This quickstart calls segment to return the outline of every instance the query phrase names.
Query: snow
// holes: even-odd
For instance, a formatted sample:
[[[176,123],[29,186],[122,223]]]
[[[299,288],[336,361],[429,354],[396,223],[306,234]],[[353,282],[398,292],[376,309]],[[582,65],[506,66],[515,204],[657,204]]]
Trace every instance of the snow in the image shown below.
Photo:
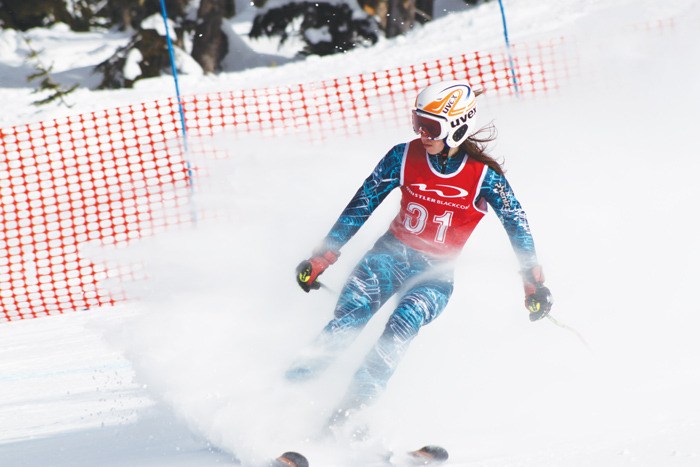
[[[148,29],[155,30],[159,35],[164,37],[168,35],[172,41],[177,41],[177,34],[175,33],[176,25],[172,20],[168,19],[167,29],[162,16],[159,14],[154,14],[142,20],[141,25],[142,29]]]
[[[123,70],[124,78],[128,80],[135,80],[141,75],[142,71],[139,64],[143,57],[142,53],[137,49],[133,49],[127,54]]]
[[[320,28],[310,28],[306,31],[305,35],[307,39],[310,43],[315,44],[325,41],[328,42],[332,41],[332,35],[331,35],[328,27],[326,26]]]
[[[697,466],[700,462],[700,347],[697,296],[697,205],[700,144],[693,131],[699,121],[700,7],[694,1],[565,1],[537,3],[505,2],[512,44],[566,36],[577,55],[576,71],[560,91],[536,98],[504,99],[480,96],[481,122],[493,121],[500,133],[492,152],[505,159],[508,177],[526,209],[555,302],[553,316],[581,334],[591,351],[573,333],[547,322],[529,323],[514,256],[496,216],[487,215],[458,261],[455,293],[444,315],[422,330],[396,372],[385,396],[366,416],[381,446],[399,450],[436,442],[450,449],[454,466]],[[380,332],[391,307],[384,307],[344,358],[317,382],[291,387],[280,377],[285,367],[329,318],[337,292],[356,261],[389,224],[399,199],[393,193],[345,249],[338,263],[322,275],[330,290],[300,293],[290,272],[318,244],[359,184],[391,145],[411,138],[410,128],[397,128],[313,143],[302,135],[260,139],[223,136],[192,142],[192,163],[209,170],[192,202],[220,215],[199,220],[197,228],[179,228],[116,251],[87,246],[86,254],[126,263],[144,261],[150,280],[123,285],[137,299],[111,308],[0,325],[0,463],[4,466],[187,466],[232,465],[234,454],[249,466],[289,448],[308,452],[315,466],[370,465],[365,454],[312,439],[328,409],[337,401],[356,364]],[[496,1],[444,17],[401,38],[344,54],[210,76],[182,76],[180,86],[186,94],[317,80],[503,45]],[[134,90],[107,91],[79,90],[69,96],[73,108],[30,106],[35,97],[23,77],[31,70],[21,59],[27,48],[14,31],[0,32],[0,98],[11,111],[0,116],[2,127],[173,95],[171,76],[138,82]],[[70,33],[63,28],[29,32],[36,49],[50,47],[57,77],[88,76],[87,64],[104,57],[127,36]],[[212,161],[199,147],[224,150],[230,157]],[[242,36],[239,42],[253,52],[257,44]]]

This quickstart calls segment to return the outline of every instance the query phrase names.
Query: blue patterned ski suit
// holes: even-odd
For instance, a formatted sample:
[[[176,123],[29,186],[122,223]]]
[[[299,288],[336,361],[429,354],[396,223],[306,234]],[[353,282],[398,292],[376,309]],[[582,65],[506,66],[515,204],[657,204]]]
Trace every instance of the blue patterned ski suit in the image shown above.
[[[421,327],[431,322],[444,310],[453,290],[453,268],[451,260],[433,258],[402,243],[390,232],[386,232],[358,263],[341,292],[332,320],[328,323],[310,348],[301,355],[286,374],[290,380],[303,380],[314,376],[330,364],[340,352],[350,344],[371,318],[390,297],[399,292],[401,298],[398,305],[390,317],[383,333],[356,373],[344,400],[340,406],[342,410],[358,409],[370,403],[382,392],[406,349]],[[337,251],[354,235],[391,191],[400,186],[401,166],[406,144],[395,145],[384,157],[356,193],[324,240],[324,247]],[[489,168],[476,201],[484,200],[491,206],[503,224],[522,268],[528,268],[537,264],[535,249],[525,213],[504,176]],[[450,174],[457,170],[466,156],[462,151],[451,157],[429,156],[430,163],[439,173]]]

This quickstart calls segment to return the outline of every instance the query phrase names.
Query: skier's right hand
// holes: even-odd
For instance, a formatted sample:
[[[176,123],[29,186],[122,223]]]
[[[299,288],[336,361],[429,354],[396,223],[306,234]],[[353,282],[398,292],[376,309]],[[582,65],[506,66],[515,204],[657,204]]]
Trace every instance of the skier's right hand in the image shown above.
[[[335,263],[340,255],[340,252],[331,250],[325,250],[316,253],[309,259],[301,262],[296,269],[296,280],[300,287],[307,293],[311,290],[315,290],[319,289],[321,285],[317,277],[326,270],[331,265]]]

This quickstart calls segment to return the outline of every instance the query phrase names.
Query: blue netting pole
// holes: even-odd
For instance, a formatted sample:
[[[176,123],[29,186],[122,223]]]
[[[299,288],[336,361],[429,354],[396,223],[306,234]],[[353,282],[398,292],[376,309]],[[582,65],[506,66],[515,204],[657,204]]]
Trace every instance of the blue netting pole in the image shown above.
[[[182,103],[179,85],[177,70],[175,62],[174,50],[170,36],[168,20],[165,0],[160,0],[162,17],[165,25],[166,38],[169,54],[171,68],[174,80],[179,111],[182,129],[184,147],[186,152],[188,151],[187,142],[187,134],[184,111]]]
[[[499,0],[499,3],[502,21],[507,52],[509,59],[510,66],[513,83],[516,96],[519,96],[519,88],[515,68],[513,57],[511,51],[509,38],[506,19],[504,8],[502,0]]]
[[[160,0],[162,17],[165,25],[166,40],[168,48],[171,67],[174,80],[183,136],[183,145],[185,153],[184,161],[186,166],[187,174],[189,180],[190,198],[194,191],[194,180],[192,167],[187,157],[188,149],[187,130],[184,110],[180,92],[177,70],[175,62],[174,50],[170,36],[168,20],[165,0]],[[192,220],[196,225],[197,221],[197,214],[193,204],[190,202]]]

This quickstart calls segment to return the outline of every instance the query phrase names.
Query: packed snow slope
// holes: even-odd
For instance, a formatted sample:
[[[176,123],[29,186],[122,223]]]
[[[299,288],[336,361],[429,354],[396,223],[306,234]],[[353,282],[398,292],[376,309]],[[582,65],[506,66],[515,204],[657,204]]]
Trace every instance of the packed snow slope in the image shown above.
[[[210,174],[198,182],[192,211],[217,214],[198,217],[197,224],[138,242],[116,252],[89,245],[86,255],[144,264],[150,280],[124,285],[135,299],[113,309],[6,324],[0,327],[0,419],[0,464],[15,466],[170,465],[229,465],[235,456],[248,466],[288,449],[306,451],[315,466],[366,466],[382,449],[402,450],[436,442],[450,449],[453,466],[695,466],[700,462],[700,382],[697,292],[697,200],[700,145],[693,129],[700,121],[700,50],[700,7],[691,1],[551,2],[536,6],[506,1],[512,42],[565,36],[577,58],[576,73],[558,92],[536,98],[500,99],[485,95],[479,100],[482,123],[494,122],[499,134],[490,151],[505,162],[507,175],[527,213],[555,303],[553,316],[568,328],[528,320],[515,259],[503,229],[492,213],[481,223],[458,262],[455,293],[443,316],[423,329],[404,358],[384,397],[364,417],[374,438],[360,450],[314,439],[322,422],[339,398],[360,359],[382,330],[391,302],[377,315],[348,353],[317,381],[292,387],[282,379],[283,370],[331,316],[337,293],[354,264],[387,227],[398,205],[398,193],[392,194],[342,252],[340,260],[321,277],[329,288],[306,295],[294,283],[293,271],[323,237],[363,179],[392,144],[413,138],[409,126],[376,132],[367,127],[359,137],[311,142],[304,134],[264,139],[223,136],[193,143],[192,162]],[[214,77],[183,79],[187,92],[303,81],[384,68],[500,44],[498,8],[494,3],[443,18],[396,41],[385,41],[376,49]],[[144,82],[132,91],[79,91],[73,111],[118,105],[166,93],[167,79]],[[27,89],[2,89],[25,120],[54,116],[65,110],[54,108],[37,115],[26,105]],[[216,148],[229,154],[226,159],[206,159],[197,148]]]

